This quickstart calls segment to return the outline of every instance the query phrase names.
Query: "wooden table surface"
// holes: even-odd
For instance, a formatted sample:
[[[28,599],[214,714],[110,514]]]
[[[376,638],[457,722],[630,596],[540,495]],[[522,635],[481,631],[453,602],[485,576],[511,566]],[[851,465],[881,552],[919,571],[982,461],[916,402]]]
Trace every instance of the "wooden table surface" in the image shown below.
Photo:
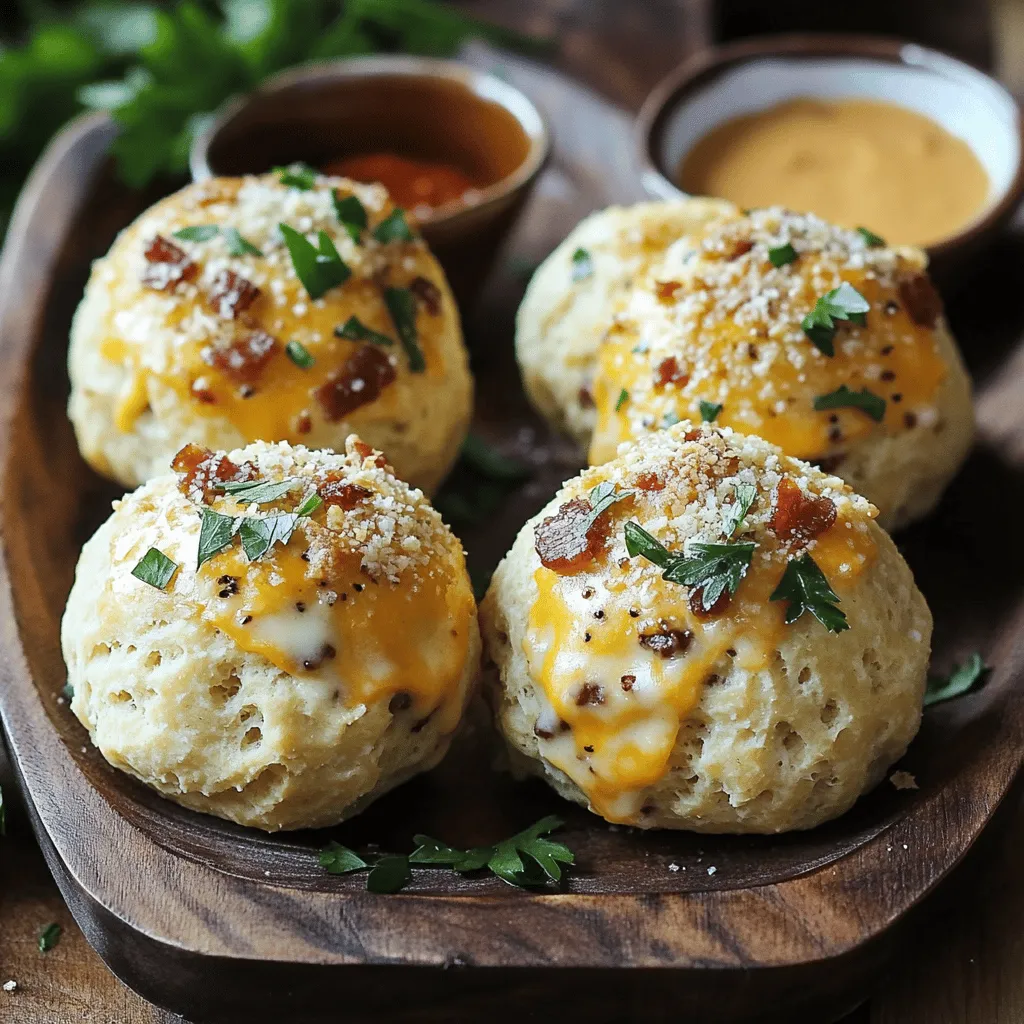
[[[895,961],[871,1001],[842,1024],[1009,1024],[1024,1021],[1024,886],[1017,861],[1024,844],[1024,809],[1018,793],[1007,803],[998,832],[973,855],[931,906],[928,923]],[[22,1024],[161,1024],[182,1019],[149,1005],[110,974],[74,924],[34,842],[23,810],[17,804],[10,769],[0,752],[0,780],[9,803],[7,837],[0,841],[0,983],[16,981],[14,992],[0,991],[0,1020]],[[464,7],[531,30],[554,34],[560,43],[556,61],[626,107],[635,107],[659,75],[705,41],[717,20],[705,0],[645,0],[643,5],[606,0],[465,0]],[[986,48],[985,27],[962,33],[964,3],[945,4],[956,33],[944,42],[952,49],[958,36],[978,54]],[[64,928],[58,946],[44,954],[37,949],[40,932],[54,921]]]

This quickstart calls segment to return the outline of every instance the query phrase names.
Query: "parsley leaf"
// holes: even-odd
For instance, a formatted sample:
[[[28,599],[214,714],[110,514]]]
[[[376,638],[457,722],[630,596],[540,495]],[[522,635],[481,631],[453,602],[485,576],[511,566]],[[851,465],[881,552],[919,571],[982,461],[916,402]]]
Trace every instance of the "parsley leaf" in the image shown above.
[[[296,273],[311,299],[317,299],[332,288],[342,284],[350,277],[351,271],[341,258],[329,235],[322,230],[318,232],[319,247],[314,246],[303,234],[286,224],[280,223],[279,228],[284,238]]]
[[[666,429],[681,422],[681,420],[675,410],[670,410],[664,414],[662,421],[662,427]]]
[[[223,515],[209,508],[203,508],[202,513],[198,552],[197,570],[207,561],[211,559],[230,543],[235,533],[239,528],[241,520],[234,517]]]
[[[408,857],[404,855],[384,855],[379,858],[373,866],[367,879],[367,891],[379,894],[391,894],[399,891],[407,885],[411,880],[410,866]]]
[[[396,206],[387,217],[379,223],[372,233],[374,238],[379,242],[383,244],[414,241],[415,237],[406,220],[405,210]]]
[[[221,229],[230,255],[236,257],[251,255],[260,257],[264,255],[262,251],[243,237],[235,227],[226,226]]]
[[[396,329],[400,341],[406,352],[411,372],[423,372],[426,368],[424,356],[419,346],[416,322],[416,305],[415,298],[409,290],[404,288],[388,287],[384,293],[384,300]]]
[[[885,239],[871,231],[865,227],[860,226],[855,229],[862,237],[869,247],[884,247],[886,244]]]
[[[160,590],[164,590],[170,582],[179,566],[155,547],[151,547],[132,570],[131,574],[140,580]]]
[[[283,513],[262,518],[252,517],[243,518],[238,532],[247,559],[252,562],[263,556],[276,543],[287,544],[293,534],[299,518],[298,513]]]
[[[702,589],[701,602],[705,611],[709,611],[726,590],[733,596],[749,567],[756,544],[752,542],[734,542],[725,544],[691,543],[685,557],[676,559],[664,570],[663,577],[667,581]]]
[[[564,824],[557,816],[548,816],[514,836],[495,845],[493,853],[487,863],[488,868],[505,882],[522,887],[533,887],[549,879],[556,882],[561,879],[563,864],[571,865],[575,861],[573,852],[563,843],[542,838]]]
[[[335,211],[339,221],[346,230],[355,244],[360,244],[362,230],[366,229],[368,222],[367,212],[361,201],[353,194],[341,199],[337,189],[332,189],[332,199]]]
[[[790,560],[779,584],[770,597],[771,601],[784,600],[789,602],[785,615],[785,624],[790,624],[798,620],[808,610],[829,632],[838,633],[850,628],[844,613],[835,606],[840,600],[830,586],[826,578],[809,554],[804,554],[801,558]]]
[[[768,249],[768,258],[774,267],[779,268],[794,261],[798,258],[798,254],[792,244],[787,242],[782,245]]]
[[[183,240],[197,242],[203,242],[208,241],[217,236],[221,229],[216,225],[196,225],[194,226],[187,226],[173,232],[173,237]]]
[[[311,516],[317,509],[323,505],[323,500],[316,491],[311,491],[303,500],[296,509],[295,513],[298,518],[305,518]]]
[[[484,868],[494,851],[494,847],[475,847],[468,850],[459,850],[425,835],[419,834],[414,836],[414,842],[418,845],[409,858],[411,864],[438,866],[448,866],[460,873],[467,873]]]
[[[369,867],[368,863],[352,850],[336,842],[332,841],[319,853],[318,860],[321,867],[331,874],[341,875],[364,869]]]
[[[699,404],[702,421],[707,422],[713,422],[722,410],[723,405],[719,403],[713,403],[702,399]]]
[[[40,952],[45,953],[53,949],[58,943],[61,937],[63,929],[58,923],[51,923],[44,928],[39,937],[38,942],[38,948]]]
[[[667,568],[673,559],[673,555],[654,537],[633,521],[628,521],[624,527],[624,536],[628,554],[632,557],[640,555],[661,568]]]
[[[617,399],[614,409],[615,412],[619,412],[627,403],[629,399],[629,393],[626,388],[622,388]]]
[[[373,330],[362,323],[356,316],[352,315],[344,324],[334,329],[335,335],[340,338],[350,340],[369,342],[380,345],[389,346],[393,344],[393,340],[388,336]]]
[[[243,502],[260,504],[277,500],[289,492],[297,481],[296,478],[289,478],[279,482],[265,481],[252,481],[217,483],[217,488]]]
[[[591,490],[588,497],[591,505],[591,510],[585,521],[584,532],[588,531],[600,516],[615,503],[633,496],[634,491],[617,492],[613,483],[609,482],[603,482]]]
[[[858,392],[854,392],[842,384],[837,390],[824,395],[818,396],[814,399],[814,409],[818,411],[849,407],[859,409],[877,422],[881,422],[884,418],[887,404],[885,399],[865,388]]]
[[[293,339],[286,344],[285,350],[286,354],[291,361],[302,369],[309,369],[315,364],[315,360],[306,347],[300,342]]]
[[[978,652],[972,652],[962,664],[957,664],[947,677],[929,674],[924,700],[925,707],[957,697],[967,692],[986,676],[990,670]]]
[[[840,286],[819,297],[813,310],[803,318],[801,325],[806,335],[821,352],[829,357],[834,356],[834,339],[836,331],[836,321],[848,321],[862,326],[866,324],[866,314],[870,308],[868,301],[848,283],[844,281]]]
[[[572,263],[571,277],[573,282],[577,282],[590,277],[595,272],[591,255],[587,249],[580,247],[573,252],[571,259]]]
[[[755,485],[744,483],[738,483],[735,488],[735,495],[734,502],[727,508],[723,521],[724,532],[726,537],[731,537],[742,525],[756,497],[757,489]]]
[[[310,190],[315,186],[318,173],[316,169],[302,162],[295,162],[286,167],[280,167],[274,168],[280,183],[304,192]]]

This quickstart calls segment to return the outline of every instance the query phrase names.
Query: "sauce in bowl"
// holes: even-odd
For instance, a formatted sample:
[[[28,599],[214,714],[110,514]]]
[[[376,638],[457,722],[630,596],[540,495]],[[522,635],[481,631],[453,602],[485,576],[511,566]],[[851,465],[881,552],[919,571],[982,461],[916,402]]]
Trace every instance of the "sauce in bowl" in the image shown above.
[[[894,244],[927,245],[952,236],[978,217],[989,201],[990,180],[971,147],[922,114],[894,104],[864,99],[823,100],[800,98],[723,123],[698,140],[681,162],[677,179],[684,191],[726,198],[743,207],[781,206],[815,213],[829,221],[849,227],[865,226]]]

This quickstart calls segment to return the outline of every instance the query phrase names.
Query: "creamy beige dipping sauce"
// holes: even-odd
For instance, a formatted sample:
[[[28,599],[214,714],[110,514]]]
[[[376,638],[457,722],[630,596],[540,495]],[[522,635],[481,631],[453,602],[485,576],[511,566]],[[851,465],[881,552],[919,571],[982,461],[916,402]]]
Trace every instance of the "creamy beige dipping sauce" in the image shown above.
[[[865,226],[892,244],[927,245],[952,236],[977,217],[988,201],[991,187],[986,171],[968,145],[925,116],[894,104],[862,99],[821,100],[801,98],[724,123],[700,139],[684,158],[679,169],[679,185],[687,192],[725,198],[749,209],[776,205],[814,213],[834,223],[850,227]]]

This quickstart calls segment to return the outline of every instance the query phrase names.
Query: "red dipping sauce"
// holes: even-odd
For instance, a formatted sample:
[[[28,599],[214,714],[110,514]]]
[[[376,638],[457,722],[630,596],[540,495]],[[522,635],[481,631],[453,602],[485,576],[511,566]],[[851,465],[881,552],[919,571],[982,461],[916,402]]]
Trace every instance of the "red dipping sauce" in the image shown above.
[[[419,206],[438,207],[461,199],[478,186],[461,169],[451,164],[413,158],[387,152],[350,155],[327,163],[322,167],[326,174],[346,177],[364,183],[380,183],[385,186],[396,205],[412,210]]]

